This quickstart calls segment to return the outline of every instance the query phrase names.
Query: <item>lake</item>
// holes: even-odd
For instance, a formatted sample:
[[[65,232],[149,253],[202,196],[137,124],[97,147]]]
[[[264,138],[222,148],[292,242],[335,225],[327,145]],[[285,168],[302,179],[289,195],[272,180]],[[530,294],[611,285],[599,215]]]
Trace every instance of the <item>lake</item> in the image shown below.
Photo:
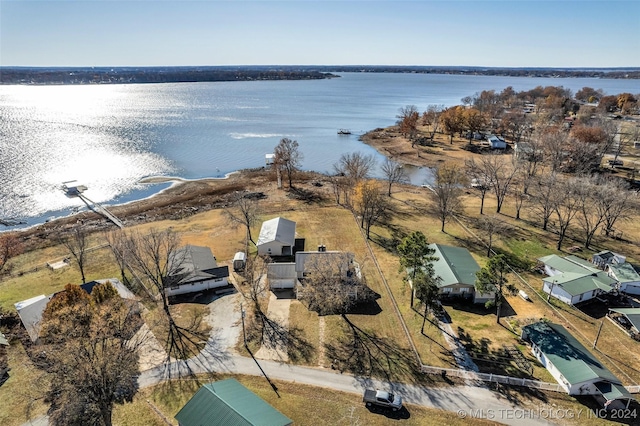
[[[460,104],[462,98],[484,90],[500,91],[509,86],[518,92],[540,86],[561,86],[576,91],[584,87],[600,88],[607,94],[640,91],[638,80],[504,77],[425,74],[345,73],[339,78],[321,80],[149,84],[145,85],[0,86],[0,219],[13,218],[26,222],[25,226],[41,223],[51,217],[61,216],[83,207],[79,199],[67,198],[60,189],[63,182],[75,181],[88,187],[85,193],[92,201],[108,204],[123,203],[152,195],[167,185],[140,185],[140,178],[157,175],[179,176],[185,178],[221,177],[235,170],[265,166],[265,158],[284,136],[299,142],[303,169],[328,173],[343,153],[356,151],[374,155],[380,164],[384,158],[358,140],[358,135],[375,128],[392,125],[400,107],[415,105],[423,112],[431,104],[448,106]],[[425,170],[411,169],[411,181],[421,184],[429,173]],[[337,135],[340,128],[351,129],[352,135]]]

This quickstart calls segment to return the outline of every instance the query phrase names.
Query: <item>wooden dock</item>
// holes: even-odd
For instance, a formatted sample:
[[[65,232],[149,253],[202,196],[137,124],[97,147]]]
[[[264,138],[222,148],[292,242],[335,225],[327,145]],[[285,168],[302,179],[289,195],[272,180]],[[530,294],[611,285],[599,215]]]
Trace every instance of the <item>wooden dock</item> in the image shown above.
[[[81,199],[86,204],[87,208],[101,215],[113,223],[120,228],[124,228],[124,224],[114,215],[103,206],[91,200],[83,194],[87,189],[87,187],[83,185],[69,185],[70,183],[74,183],[77,181],[69,181],[63,183],[62,189],[68,197],[76,197]]]

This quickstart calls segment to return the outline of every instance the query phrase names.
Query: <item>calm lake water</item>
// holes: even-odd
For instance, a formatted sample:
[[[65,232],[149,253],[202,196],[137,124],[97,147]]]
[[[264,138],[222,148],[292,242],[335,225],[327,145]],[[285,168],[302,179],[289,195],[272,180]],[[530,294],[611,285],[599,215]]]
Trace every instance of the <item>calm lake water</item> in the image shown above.
[[[168,175],[186,178],[219,177],[236,170],[264,166],[265,154],[270,153],[283,136],[297,141],[304,156],[303,169],[328,173],[343,153],[357,151],[375,156],[381,164],[384,158],[358,140],[358,135],[375,128],[392,125],[400,107],[416,105],[421,112],[432,104],[448,106],[459,104],[462,98],[483,90],[501,90],[511,85],[517,92],[540,86],[561,86],[576,91],[584,87],[592,87],[613,95],[624,92],[640,93],[640,81],[628,80],[432,75],[428,74],[344,73],[340,78],[309,81],[279,81],[80,86],[0,86],[0,219],[13,218],[25,221],[27,226],[44,222],[47,218],[65,215],[82,206],[80,200],[67,198],[60,189],[63,182],[76,181],[89,187],[85,194],[93,201],[108,204],[122,203],[149,196],[167,186],[139,184],[141,178],[154,175]],[[417,185],[428,177],[427,170],[411,169],[411,181]],[[351,129],[353,135],[337,135],[339,128]]]

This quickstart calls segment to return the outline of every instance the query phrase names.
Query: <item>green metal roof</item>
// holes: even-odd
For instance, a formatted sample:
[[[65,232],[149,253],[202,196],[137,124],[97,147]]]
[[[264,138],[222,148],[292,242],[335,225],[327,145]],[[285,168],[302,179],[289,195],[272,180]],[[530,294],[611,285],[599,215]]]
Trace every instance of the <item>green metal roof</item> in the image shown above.
[[[561,257],[557,255],[549,255],[538,259],[539,261],[552,268],[561,272],[565,273],[569,272],[587,274],[600,271],[599,269],[585,260],[575,256],[569,256]]]
[[[640,275],[632,265],[626,262],[621,264],[610,264],[609,268],[614,274],[618,279],[620,283],[635,282],[640,282]]]
[[[234,379],[227,379],[221,381],[210,383],[201,387],[196,393],[175,416],[181,426],[207,426],[214,425],[237,426],[290,426],[293,422],[251,391]]]
[[[570,384],[576,384],[599,378],[615,384],[621,384],[619,379],[595,358],[596,357],[562,326],[541,321],[523,327],[523,335],[539,348]]]
[[[476,278],[476,273],[481,269],[471,255],[467,249],[460,247],[447,246],[438,244],[430,244],[429,247],[435,250],[434,256],[438,257],[438,260],[433,263],[435,274],[440,277],[439,287],[444,287],[456,284],[463,284],[475,286]]]
[[[601,272],[588,275],[567,272],[543,279],[546,282],[561,286],[564,290],[572,296],[574,296],[588,292],[593,290],[600,289],[606,292],[613,290],[613,286],[616,281],[608,276],[607,274],[601,271]]]
[[[607,401],[613,401],[619,399],[635,399],[630,393],[624,386],[612,383],[604,382],[596,382],[595,385],[597,389],[601,392],[602,396],[606,398]]]

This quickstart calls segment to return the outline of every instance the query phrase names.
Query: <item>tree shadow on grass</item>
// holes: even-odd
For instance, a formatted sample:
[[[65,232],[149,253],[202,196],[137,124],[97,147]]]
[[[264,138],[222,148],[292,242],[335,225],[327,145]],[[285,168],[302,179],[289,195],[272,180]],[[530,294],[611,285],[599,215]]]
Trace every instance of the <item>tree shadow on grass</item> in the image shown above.
[[[307,204],[318,204],[323,202],[327,199],[319,192],[307,189],[297,187],[293,187],[288,189],[287,197],[301,201]]]
[[[344,320],[343,326],[345,333],[334,343],[325,344],[327,358],[334,360],[334,367],[338,368],[341,372],[346,371],[360,377],[360,380],[365,381],[370,378],[379,377],[389,382],[399,379],[406,379],[415,375],[417,365],[414,353],[410,349],[400,348],[395,340],[385,337],[378,336],[374,331],[364,330],[350,321],[347,315],[341,315]]]

